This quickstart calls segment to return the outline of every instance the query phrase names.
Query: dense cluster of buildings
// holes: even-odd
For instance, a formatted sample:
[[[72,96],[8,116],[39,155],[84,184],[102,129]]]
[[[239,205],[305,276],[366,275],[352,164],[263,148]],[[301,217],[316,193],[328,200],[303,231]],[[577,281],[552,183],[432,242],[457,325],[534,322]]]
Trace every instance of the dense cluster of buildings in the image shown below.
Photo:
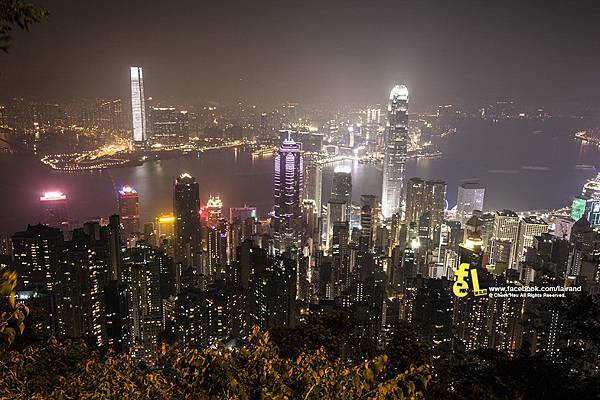
[[[366,145],[383,140],[383,184],[380,193],[354,193],[351,169],[340,165],[333,172],[330,193],[323,193],[323,166],[313,141],[323,140],[309,132],[287,129],[281,132],[277,153],[274,158],[273,209],[266,219],[258,219],[255,207],[237,207],[224,214],[222,199],[211,195],[206,205],[199,202],[203,190],[193,176],[184,172],[173,181],[173,210],[142,226],[139,215],[139,196],[135,189],[125,185],[118,193],[118,213],[105,220],[93,221],[75,229],[69,227],[63,192],[46,193],[40,200],[49,219],[11,236],[11,246],[1,246],[3,264],[20,272],[19,299],[32,306],[34,323],[60,337],[84,338],[100,346],[128,352],[151,363],[161,340],[176,340],[188,345],[203,346],[244,341],[254,324],[264,328],[293,326],[308,314],[342,310],[353,313],[355,335],[387,340],[397,323],[409,323],[439,349],[471,349],[492,348],[512,354],[523,347],[532,353],[556,354],[561,345],[558,333],[563,329],[561,312],[554,297],[493,296],[493,288],[555,287],[570,288],[596,293],[600,292],[600,180],[591,180],[574,200],[569,214],[520,215],[510,210],[484,212],[485,188],[475,181],[460,185],[456,209],[448,210],[445,181],[406,177],[405,169],[410,135],[408,116],[408,88],[395,85],[390,94],[386,129],[379,109],[371,109],[359,135],[332,122],[328,136],[337,137],[349,146],[359,139]],[[154,134],[171,141],[182,137],[180,114],[174,108],[155,109]],[[134,122],[143,108],[142,71],[132,69],[132,95],[137,95],[139,104],[133,101],[133,136],[143,142],[148,138],[145,123]],[[461,264],[478,277],[477,286],[465,296],[454,295],[453,288]]]

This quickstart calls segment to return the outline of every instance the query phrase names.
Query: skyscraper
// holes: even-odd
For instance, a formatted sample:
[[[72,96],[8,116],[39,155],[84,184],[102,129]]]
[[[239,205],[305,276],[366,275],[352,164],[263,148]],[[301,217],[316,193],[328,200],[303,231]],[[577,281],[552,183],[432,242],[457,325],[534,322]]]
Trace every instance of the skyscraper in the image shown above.
[[[123,261],[127,271],[131,301],[129,310],[132,332],[134,340],[132,354],[134,358],[150,361],[156,356],[156,347],[159,342],[159,334],[162,329],[162,305],[160,292],[161,286],[160,278],[161,270],[166,269],[165,265],[168,261],[166,256],[150,246],[143,245],[127,250],[123,256]]]
[[[321,163],[320,165],[316,156],[310,156],[305,159],[305,165],[303,198],[314,200],[318,216],[321,216],[322,200],[321,201],[322,194],[322,181],[323,169]]]
[[[25,231],[15,233],[12,238],[13,247],[14,263],[23,287],[33,284],[42,284],[48,291],[52,291],[58,284],[58,271],[60,263],[60,258],[64,248],[64,240],[62,232],[59,229],[40,224],[32,226],[30,224]]]
[[[432,237],[436,231],[438,231],[444,219],[446,186],[445,182],[434,180],[426,181],[420,178],[411,178],[406,185],[406,205],[405,220],[408,227],[413,223],[415,228],[419,228],[419,222],[424,214],[428,213],[430,222],[427,234],[428,237]]]
[[[301,218],[301,189],[303,186],[303,160],[301,143],[297,143],[291,137],[288,131],[288,137],[283,141],[275,158],[274,187],[274,214],[272,219],[274,235],[274,247],[276,252],[283,252],[287,246],[296,242],[298,231],[298,224]]]
[[[408,134],[408,89],[403,85],[395,85],[391,92],[388,105],[389,119],[385,141],[385,154],[383,170],[382,203],[382,213],[385,218],[390,218],[394,213],[402,212],[402,204],[404,193],[404,186],[405,164],[407,156]]]
[[[493,238],[497,240],[506,241],[512,243],[508,268],[512,268],[512,263],[515,258],[515,254],[517,253],[517,248],[519,233],[519,218],[516,213],[510,210],[502,210],[497,212],[496,210],[494,226]]]
[[[333,223],[331,244],[332,266],[332,286],[335,296],[341,294],[342,290],[346,288],[349,283],[351,266],[349,266],[349,250],[348,246],[349,242],[349,236],[348,223],[346,222],[337,221]]]
[[[183,263],[184,266],[193,267],[199,267],[200,257],[200,221],[199,186],[195,179],[189,173],[183,173],[175,180],[174,191],[173,207],[175,218],[175,261]]]
[[[422,178],[414,177],[409,179],[406,188],[406,201],[405,220],[408,226],[412,223],[417,223],[423,211],[424,205],[425,207],[424,200],[425,182]]]
[[[50,191],[43,193],[45,194],[39,198],[43,208],[43,217],[42,221],[46,224],[54,228],[58,228],[64,231],[68,230],[67,198],[65,194],[59,191]]]
[[[593,199],[588,195],[578,195],[580,196],[575,196],[572,202],[570,215],[573,220],[576,221],[583,217],[587,218],[587,216],[590,211],[592,207]]]
[[[467,221],[475,210],[483,211],[485,188],[478,183],[472,182],[460,184],[458,189],[457,204],[457,219],[463,224]]]
[[[131,89],[131,97],[133,132],[133,140],[135,145],[143,145],[147,139],[146,128],[146,121],[145,102],[143,82],[143,76],[142,67],[130,67]]]
[[[177,112],[175,107],[152,107],[150,115],[151,123],[151,141],[154,143],[160,143],[164,145],[184,144],[188,142],[189,138],[189,128],[188,115],[187,111],[181,111]]]
[[[352,185],[351,172],[350,167],[346,166],[337,166],[334,171],[333,179],[332,181],[331,198],[345,202],[349,205],[351,200]]]
[[[140,231],[139,198],[137,191],[130,186],[125,185],[119,190],[118,199],[119,213],[124,232],[126,236],[130,236]]]
[[[361,217],[360,221],[361,229],[361,236],[359,242],[360,251],[363,252],[372,251],[373,237],[378,224],[377,215],[378,217],[377,197],[373,195],[361,195],[361,201],[362,205],[361,210]]]
[[[206,205],[207,218],[207,222],[208,226],[214,227],[218,225],[223,217],[222,212],[223,205],[222,201],[218,195],[216,196],[210,195]]]
[[[176,219],[173,213],[164,213],[157,216],[155,222],[157,234],[160,240],[167,239],[171,239],[174,235],[174,224]]]
[[[527,248],[532,247],[533,243],[534,237],[542,234],[548,232],[549,226],[547,222],[540,218],[535,216],[531,216],[521,219],[519,227],[519,234],[517,251],[515,255],[515,262],[518,263],[518,262]]]
[[[446,183],[439,180],[431,180],[426,182],[426,196],[425,200],[427,205],[427,210],[430,214],[431,221],[430,228],[430,235],[433,235],[438,232],[444,219],[444,214],[446,206]]]
[[[328,218],[332,223],[338,221],[349,221],[350,219],[352,186],[351,170],[349,166],[337,166],[334,170],[330,200],[329,204],[336,204],[345,210],[346,215],[344,219]],[[330,232],[333,227],[329,227]]]

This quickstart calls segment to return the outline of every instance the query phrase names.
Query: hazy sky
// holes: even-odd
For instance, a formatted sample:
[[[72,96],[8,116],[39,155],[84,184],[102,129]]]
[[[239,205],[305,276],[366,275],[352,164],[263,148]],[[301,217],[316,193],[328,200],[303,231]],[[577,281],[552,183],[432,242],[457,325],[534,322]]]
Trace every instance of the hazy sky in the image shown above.
[[[350,102],[373,102],[385,100],[393,82],[406,83],[410,88],[412,100],[418,104],[479,101],[510,97],[524,102],[546,104],[558,97],[570,102],[600,104],[600,1],[501,1],[401,0],[207,1],[79,1],[36,1],[51,11],[50,19],[27,33],[18,34],[9,55],[0,54],[0,97],[18,95],[41,98],[101,97],[127,96],[128,65],[140,64],[144,69],[147,95],[186,101],[214,99],[224,102],[239,98],[259,103],[270,103],[284,100]]]

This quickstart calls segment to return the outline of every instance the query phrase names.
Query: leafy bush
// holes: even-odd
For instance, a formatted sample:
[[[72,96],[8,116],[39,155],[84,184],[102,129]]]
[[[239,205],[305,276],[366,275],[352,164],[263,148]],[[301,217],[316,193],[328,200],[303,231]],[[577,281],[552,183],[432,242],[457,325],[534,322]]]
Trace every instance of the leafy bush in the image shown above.
[[[308,354],[304,353],[295,359],[281,358],[267,334],[255,329],[248,346],[240,349],[197,349],[163,346],[158,362],[153,368],[137,362],[127,355],[110,352],[104,354],[88,347],[82,342],[59,342],[53,339],[43,346],[30,346],[21,351],[10,349],[0,354],[0,398],[25,399],[55,398],[62,399],[252,399],[421,399],[431,377],[427,366],[415,367],[390,379],[386,378],[387,356],[378,357],[353,368],[346,367],[341,360],[332,360],[321,350]]]

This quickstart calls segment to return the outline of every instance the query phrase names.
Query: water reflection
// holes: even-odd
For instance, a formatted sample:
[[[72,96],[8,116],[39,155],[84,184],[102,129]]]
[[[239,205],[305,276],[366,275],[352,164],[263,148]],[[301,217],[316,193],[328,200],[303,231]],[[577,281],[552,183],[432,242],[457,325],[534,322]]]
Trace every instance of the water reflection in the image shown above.
[[[172,209],[172,180],[184,171],[194,175],[199,183],[202,201],[206,201],[210,193],[221,195],[225,207],[255,205],[260,215],[264,215],[271,210],[273,190],[273,157],[254,157],[247,151],[224,150],[194,154],[185,157],[149,163],[139,166],[84,173],[66,173],[51,171],[34,159],[0,155],[0,188],[4,195],[0,197],[0,231],[10,233],[24,228],[27,223],[36,223],[40,216],[38,197],[43,190],[58,189],[68,193],[70,214],[77,220],[82,221],[116,212],[116,191],[125,183],[135,187],[140,195],[142,221],[152,221],[157,214]],[[442,157],[407,162],[407,178],[417,176],[428,179],[442,179],[448,183],[448,200],[451,207],[455,205],[457,186],[464,181],[477,179],[486,186],[486,209],[511,208],[516,210],[560,207],[570,202],[572,196],[579,193],[584,182],[597,174],[594,168],[599,162],[599,152],[597,146],[584,146],[572,138],[573,132],[586,128],[589,123],[579,120],[556,119],[545,122],[537,121],[508,121],[496,124],[479,121],[469,121],[454,135],[441,142]],[[341,164],[351,166],[353,178],[353,201],[359,203],[361,194],[380,194],[382,179],[381,167],[349,161]],[[329,199],[334,165],[327,165],[323,172],[323,202]],[[544,134],[531,134],[540,130]]]

